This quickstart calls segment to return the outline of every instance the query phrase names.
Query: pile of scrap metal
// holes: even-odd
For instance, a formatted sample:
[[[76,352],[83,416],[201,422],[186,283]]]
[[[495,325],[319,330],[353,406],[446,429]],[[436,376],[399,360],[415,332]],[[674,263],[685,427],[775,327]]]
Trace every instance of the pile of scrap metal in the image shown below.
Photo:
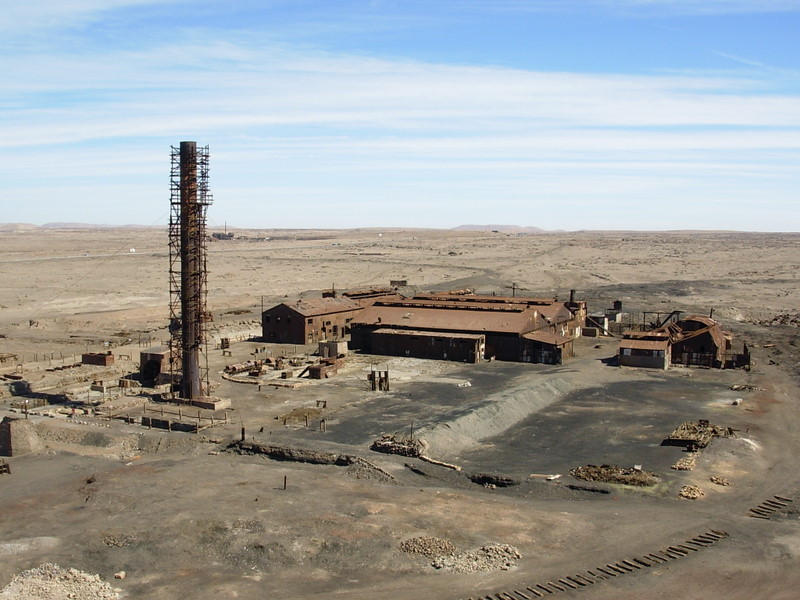
[[[639,468],[625,468],[614,465],[605,465],[597,466],[592,464],[571,469],[570,475],[580,480],[639,486],[651,486],[656,484],[659,480],[658,475],[652,472],[644,471]]]
[[[236,363],[225,366],[224,370],[225,374],[234,375],[247,371],[249,374],[253,374],[257,375],[260,374],[264,361],[260,360],[249,360],[242,363]]]
[[[375,451],[390,454],[412,457],[419,457],[423,455],[429,446],[425,440],[406,437],[398,438],[392,434],[385,434],[379,439],[373,442],[370,448]]]
[[[661,443],[662,446],[684,446],[688,451],[693,451],[704,448],[716,437],[727,437],[735,435],[732,428],[726,427],[720,427],[713,425],[707,420],[701,419],[696,423],[688,422],[684,422],[677,428],[665,439]]]

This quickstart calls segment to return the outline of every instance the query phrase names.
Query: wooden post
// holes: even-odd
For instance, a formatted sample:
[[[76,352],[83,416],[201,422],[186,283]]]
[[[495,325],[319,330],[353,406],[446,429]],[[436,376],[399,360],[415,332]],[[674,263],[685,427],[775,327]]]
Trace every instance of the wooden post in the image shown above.
[[[283,486],[283,490],[286,490],[287,488],[287,477],[288,476],[284,475]]]

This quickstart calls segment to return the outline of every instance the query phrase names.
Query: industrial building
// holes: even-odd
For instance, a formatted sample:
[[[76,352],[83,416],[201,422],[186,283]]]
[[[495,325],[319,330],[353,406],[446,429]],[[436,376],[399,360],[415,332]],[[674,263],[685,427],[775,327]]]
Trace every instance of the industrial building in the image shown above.
[[[264,341],[273,343],[312,344],[320,341],[345,339],[350,333],[350,324],[357,312],[362,311],[362,305],[355,301],[345,298],[324,297],[315,299],[301,300],[291,304],[283,303],[262,312],[262,336]]]
[[[417,295],[410,299],[378,300],[357,314],[351,323],[351,348],[369,353],[474,362],[485,359],[558,364],[574,354],[573,339],[580,336],[586,312],[585,302],[574,302],[574,294],[569,302],[560,302],[551,298],[532,298],[443,293]]]
[[[262,339],[269,343],[306,344],[315,344],[322,341],[335,341],[346,340],[350,334],[350,324],[356,313],[380,299],[400,299],[394,288],[377,288],[340,292],[335,289],[323,291],[322,298],[299,300],[293,303],[281,303],[262,312]]]
[[[741,353],[732,350],[732,333],[723,330],[721,324],[710,317],[695,315],[669,322],[651,331],[639,332],[627,331],[619,346],[619,362],[620,366],[652,367],[666,369],[669,365],[700,366],[718,368],[745,367],[749,365],[749,350],[745,344]]]

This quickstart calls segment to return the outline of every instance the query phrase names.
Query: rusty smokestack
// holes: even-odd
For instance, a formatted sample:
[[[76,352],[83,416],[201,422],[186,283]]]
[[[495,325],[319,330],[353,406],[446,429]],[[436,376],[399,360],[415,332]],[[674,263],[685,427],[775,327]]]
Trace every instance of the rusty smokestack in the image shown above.
[[[181,235],[181,290],[182,340],[181,346],[182,368],[181,395],[187,399],[197,398],[203,395],[200,373],[200,350],[202,339],[201,289],[203,263],[201,248],[203,241],[198,240],[200,214],[198,201],[197,170],[197,142],[185,141],[180,143],[180,193],[181,215],[180,229]]]
[[[207,289],[206,246],[206,208],[212,202],[208,189],[208,146],[198,149],[195,141],[182,141],[178,148],[172,147],[170,242],[170,259],[171,361],[176,364],[180,359],[180,395],[188,399],[197,399],[207,394],[203,380],[207,375],[205,348],[205,323],[208,319],[206,304]]]

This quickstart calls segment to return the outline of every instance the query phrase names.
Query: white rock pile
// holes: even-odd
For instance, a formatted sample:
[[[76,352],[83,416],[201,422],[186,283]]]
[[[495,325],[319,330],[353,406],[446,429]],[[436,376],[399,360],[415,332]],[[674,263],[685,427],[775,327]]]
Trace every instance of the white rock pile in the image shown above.
[[[106,582],[101,579],[99,575],[89,574],[73,568],[64,569],[53,563],[45,563],[37,567],[17,574],[5,588],[0,591],[0,599],[27,600],[115,600],[119,598],[119,594]]]
[[[515,547],[504,544],[489,544],[476,549],[436,558],[432,563],[435,568],[444,569],[458,573],[472,573],[484,571],[507,570],[515,565],[521,557],[520,553]]]
[[[456,550],[455,546],[447,540],[439,538],[427,536],[419,536],[401,542],[400,548],[403,552],[419,554],[432,559],[455,554]]]

